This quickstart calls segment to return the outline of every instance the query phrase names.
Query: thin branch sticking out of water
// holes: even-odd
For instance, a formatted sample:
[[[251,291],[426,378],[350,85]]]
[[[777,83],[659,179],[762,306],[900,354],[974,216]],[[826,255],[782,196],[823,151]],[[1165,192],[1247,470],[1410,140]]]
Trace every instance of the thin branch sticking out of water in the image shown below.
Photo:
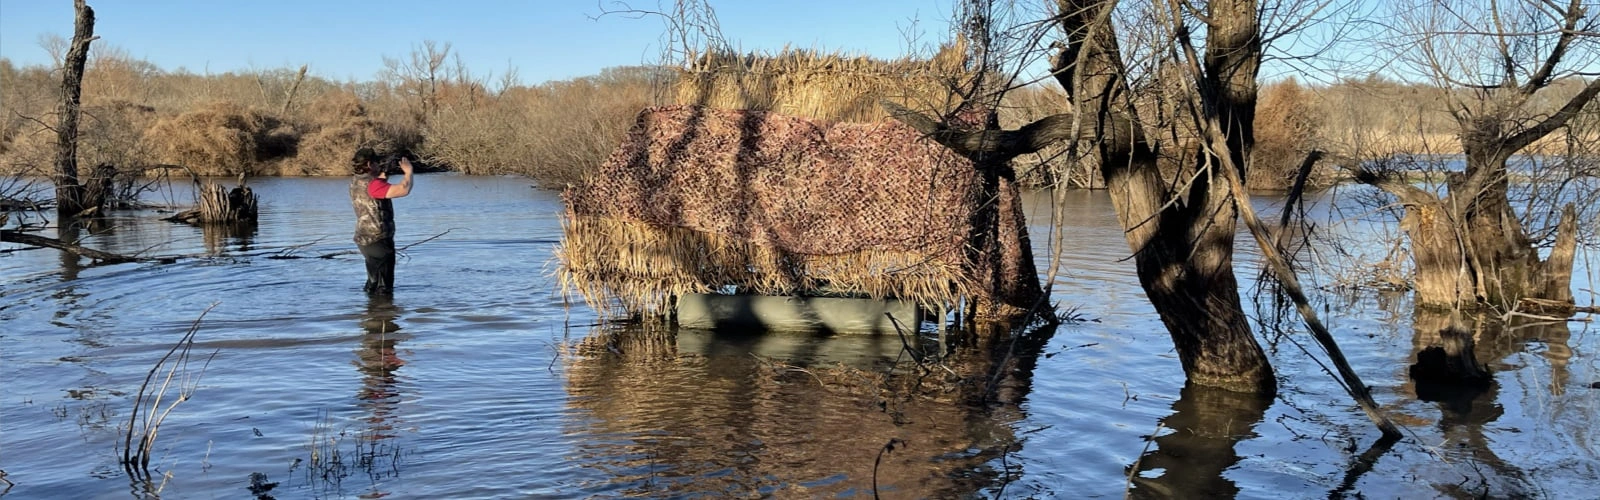
[[[448,234],[456,228],[452,228],[440,233],[419,241],[397,248],[395,252],[402,252],[414,246],[434,240]],[[324,254],[317,256],[317,258],[324,259],[331,259],[339,256],[356,254],[360,252],[354,250],[345,250]],[[289,253],[280,253],[266,257],[270,259],[297,259],[303,257]],[[291,251],[298,247],[291,247],[284,250]]]
[[[148,481],[151,477],[149,470],[150,455],[161,425],[178,404],[189,399],[193,394],[216,352],[207,357],[197,373],[191,378],[188,368],[191,350],[201,321],[217,304],[211,304],[194,322],[182,338],[151,367],[138,391],[122,445],[122,463],[124,470],[136,478]],[[170,401],[163,409],[162,404],[180,371],[182,375],[177,384],[177,399]],[[157,388],[150,387],[165,365],[167,371]],[[141,409],[145,415],[140,420]],[[133,443],[137,435],[138,444]]]

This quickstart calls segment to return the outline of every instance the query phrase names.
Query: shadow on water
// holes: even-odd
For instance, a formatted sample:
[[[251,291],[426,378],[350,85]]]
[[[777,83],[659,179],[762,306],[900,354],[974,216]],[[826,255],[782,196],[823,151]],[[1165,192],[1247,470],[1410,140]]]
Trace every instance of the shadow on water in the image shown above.
[[[912,343],[903,342],[898,336],[684,329],[669,325],[600,325],[577,345],[567,364],[568,407],[581,416],[566,434],[583,436],[569,459],[605,473],[603,483],[580,485],[597,495],[882,495],[889,498],[970,496],[986,490],[999,491],[1022,472],[1003,458],[1021,449],[1023,439],[1015,427],[1026,417],[1020,404],[1030,391],[1033,366],[1054,329],[1018,335],[985,334],[941,360],[915,361],[901,350],[907,345],[938,345],[928,334],[914,334]]]

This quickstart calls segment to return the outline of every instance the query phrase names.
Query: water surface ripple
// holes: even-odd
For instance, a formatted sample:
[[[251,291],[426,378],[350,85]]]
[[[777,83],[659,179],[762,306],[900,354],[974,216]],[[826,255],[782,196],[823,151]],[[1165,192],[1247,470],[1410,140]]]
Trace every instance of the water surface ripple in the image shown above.
[[[600,326],[587,308],[563,301],[550,274],[552,249],[560,238],[560,197],[512,177],[421,176],[415,195],[397,202],[400,246],[439,236],[403,252],[393,299],[370,299],[360,292],[364,269],[349,240],[353,222],[342,179],[253,180],[264,218],[253,231],[208,230],[162,222],[158,210],[120,212],[105,223],[60,235],[106,251],[179,256],[176,262],[95,266],[48,249],[0,253],[0,464],[14,498],[248,498],[252,484],[276,498],[872,497],[1096,498],[1190,496],[1281,497],[1584,497],[1599,483],[1600,342],[1585,322],[1479,332],[1479,355],[1496,373],[1485,391],[1436,395],[1410,381],[1405,368],[1431,340],[1403,296],[1370,293],[1319,298],[1351,362],[1408,433],[1393,449],[1367,453],[1378,434],[1312,357],[1305,334],[1262,329],[1283,390],[1268,402],[1187,388],[1170,340],[1139,287],[1105,193],[1066,194],[1062,271],[1052,298],[1088,321],[1063,325],[1041,344],[1015,347],[1020,356],[998,361],[971,347],[950,360],[950,372],[921,380],[886,368],[903,356],[901,338],[739,332],[655,331]],[[118,445],[143,377],[203,313],[188,376],[210,359],[191,398],[175,407],[160,428],[149,483],[129,479],[118,463]],[[1050,265],[1049,197],[1029,196],[1030,219],[1041,270]],[[997,397],[979,402],[958,380],[994,380]],[[1574,290],[1594,289],[1591,273],[1581,263]],[[1249,241],[1241,238],[1241,269],[1255,269]]]

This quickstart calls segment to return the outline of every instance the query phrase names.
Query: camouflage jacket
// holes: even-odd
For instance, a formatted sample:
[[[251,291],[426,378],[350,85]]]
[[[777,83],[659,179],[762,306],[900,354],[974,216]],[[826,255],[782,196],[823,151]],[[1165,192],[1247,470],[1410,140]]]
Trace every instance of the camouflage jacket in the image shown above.
[[[369,175],[361,175],[353,178],[349,187],[349,193],[356,216],[356,224],[354,240],[358,245],[369,245],[385,239],[393,239],[395,231],[394,214],[392,200],[374,198],[368,194],[368,186],[375,178]]]

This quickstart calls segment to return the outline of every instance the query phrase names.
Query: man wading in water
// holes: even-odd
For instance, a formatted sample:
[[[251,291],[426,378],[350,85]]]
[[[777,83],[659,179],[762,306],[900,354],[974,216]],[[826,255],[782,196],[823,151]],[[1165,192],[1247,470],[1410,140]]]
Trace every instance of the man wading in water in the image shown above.
[[[367,280],[363,290],[369,294],[391,294],[394,286],[395,250],[394,240],[395,226],[392,199],[407,196],[411,191],[413,168],[409,160],[402,157],[398,163],[404,175],[400,183],[392,184],[387,181],[387,168],[379,168],[380,157],[370,148],[359,148],[352,159],[353,178],[348,189],[357,218],[354,240],[365,259]]]

